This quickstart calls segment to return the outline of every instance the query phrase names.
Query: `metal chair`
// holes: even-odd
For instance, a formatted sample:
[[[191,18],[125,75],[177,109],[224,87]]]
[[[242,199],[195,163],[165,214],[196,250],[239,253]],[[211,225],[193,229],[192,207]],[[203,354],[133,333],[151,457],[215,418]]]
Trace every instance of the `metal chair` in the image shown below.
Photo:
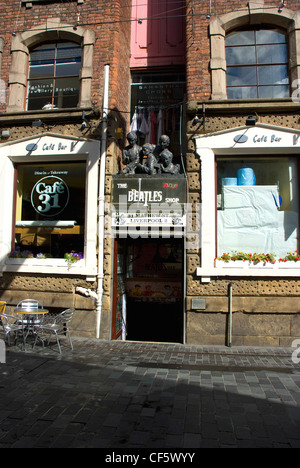
[[[0,324],[2,327],[4,334],[5,341],[10,345],[10,334],[14,332],[15,338],[15,344],[16,344],[18,336],[21,331],[21,335],[23,339],[23,344],[25,348],[24,330],[23,323],[18,322],[16,317],[8,314],[4,313],[6,305],[6,303],[0,303]]]
[[[21,308],[27,310],[42,308],[43,310],[43,305],[38,301],[34,299],[24,299],[17,304],[17,308]]]
[[[61,354],[61,347],[59,337],[59,335],[66,335],[69,341],[71,349],[73,350],[73,346],[71,338],[69,329],[69,325],[74,315],[75,309],[67,309],[56,316],[50,318],[46,317],[40,325],[36,327],[36,338],[34,343],[33,348],[35,347],[37,339],[41,339],[44,345],[44,340],[45,336],[49,335],[48,344],[50,343],[51,335],[54,334],[56,338],[57,345]]]

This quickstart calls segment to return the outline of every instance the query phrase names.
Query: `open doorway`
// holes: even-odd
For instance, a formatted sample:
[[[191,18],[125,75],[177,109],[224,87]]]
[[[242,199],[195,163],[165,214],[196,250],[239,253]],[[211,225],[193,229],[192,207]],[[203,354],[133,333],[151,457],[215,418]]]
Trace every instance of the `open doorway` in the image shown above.
[[[184,326],[183,299],[183,239],[121,239],[116,241],[116,248],[114,276],[114,295],[112,339],[123,339],[137,341],[172,342],[182,343]]]

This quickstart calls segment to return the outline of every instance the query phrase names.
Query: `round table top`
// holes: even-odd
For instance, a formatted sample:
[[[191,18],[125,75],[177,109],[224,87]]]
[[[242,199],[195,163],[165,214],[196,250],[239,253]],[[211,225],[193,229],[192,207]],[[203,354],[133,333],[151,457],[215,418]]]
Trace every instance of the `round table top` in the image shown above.
[[[42,308],[24,308],[18,307],[13,310],[17,313],[19,313],[32,315],[39,314],[46,314],[50,311],[49,310]]]

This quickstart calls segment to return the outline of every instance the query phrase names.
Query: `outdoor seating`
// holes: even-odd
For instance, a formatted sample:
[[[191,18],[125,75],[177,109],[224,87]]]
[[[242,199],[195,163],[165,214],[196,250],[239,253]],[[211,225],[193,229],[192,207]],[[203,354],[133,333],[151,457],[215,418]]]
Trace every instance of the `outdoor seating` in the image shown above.
[[[44,346],[44,341],[48,338],[48,343],[50,345],[51,335],[55,335],[59,351],[61,354],[61,346],[59,336],[67,336],[71,348],[73,351],[73,346],[70,334],[69,327],[71,321],[74,315],[75,309],[67,309],[54,317],[46,317],[40,325],[36,327],[36,337],[35,342],[33,347],[35,347],[37,339],[41,339]]]
[[[25,345],[24,338],[24,330],[23,323],[18,322],[15,316],[10,315],[5,313],[6,303],[0,302],[0,324],[4,333],[4,338],[8,345],[10,345],[10,335],[14,333],[15,341],[15,345],[19,336],[22,337],[23,343],[23,345]]]

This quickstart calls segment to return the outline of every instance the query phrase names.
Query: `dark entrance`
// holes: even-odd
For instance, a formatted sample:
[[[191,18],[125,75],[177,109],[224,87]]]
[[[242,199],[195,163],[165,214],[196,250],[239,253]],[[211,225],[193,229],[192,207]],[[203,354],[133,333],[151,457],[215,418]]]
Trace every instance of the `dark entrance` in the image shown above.
[[[113,339],[121,337],[121,329],[123,329],[123,339],[138,341],[171,342],[183,343],[183,241],[175,239],[137,239],[133,240],[126,238],[115,242],[118,251],[116,257],[118,277],[114,293],[116,305],[116,314],[112,314],[116,319],[116,327],[113,323],[113,329],[119,329],[119,335],[112,336]]]

